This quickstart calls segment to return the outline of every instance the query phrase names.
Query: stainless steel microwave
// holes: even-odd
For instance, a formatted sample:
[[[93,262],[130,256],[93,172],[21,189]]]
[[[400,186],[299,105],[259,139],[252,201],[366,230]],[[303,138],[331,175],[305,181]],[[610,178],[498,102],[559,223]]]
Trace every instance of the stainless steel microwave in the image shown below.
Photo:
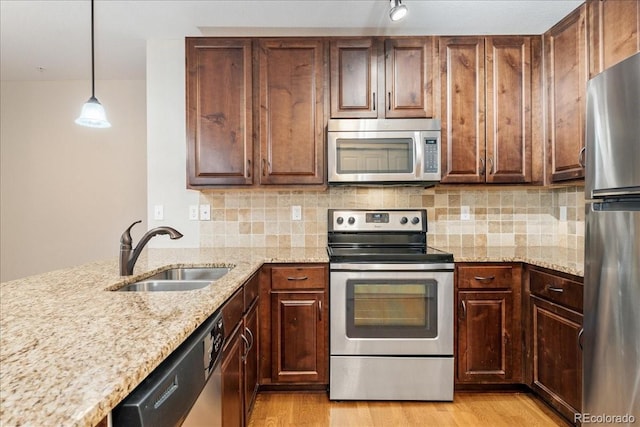
[[[328,122],[327,159],[329,184],[388,185],[433,185],[441,180],[441,135],[440,120],[434,119],[333,119]]]

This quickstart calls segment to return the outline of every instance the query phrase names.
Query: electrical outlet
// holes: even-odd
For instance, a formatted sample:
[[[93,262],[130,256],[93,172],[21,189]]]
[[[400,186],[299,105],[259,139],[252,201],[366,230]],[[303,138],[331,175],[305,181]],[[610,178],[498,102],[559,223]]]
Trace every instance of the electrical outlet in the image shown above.
[[[211,220],[210,210],[210,206],[209,204],[199,205],[200,215],[200,220],[204,221],[208,221]]]
[[[154,205],[154,220],[156,220],[160,221],[164,219],[163,205]]]
[[[198,205],[190,205],[189,208],[189,220],[196,220],[196,222],[199,218],[199,209]]]
[[[565,206],[561,206],[559,210],[559,220],[562,221],[567,221],[567,207]]]
[[[461,206],[460,220],[467,221],[471,219],[470,208],[469,206]]]
[[[291,219],[294,221],[300,221],[302,218],[301,206],[297,205],[293,205],[295,206],[291,206]]]

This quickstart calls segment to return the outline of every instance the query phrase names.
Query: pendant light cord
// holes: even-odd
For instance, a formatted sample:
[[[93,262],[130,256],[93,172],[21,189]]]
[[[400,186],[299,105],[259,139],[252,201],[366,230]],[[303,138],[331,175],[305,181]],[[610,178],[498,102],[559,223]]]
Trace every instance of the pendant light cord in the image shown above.
[[[91,58],[92,80],[92,98],[95,98],[95,69],[94,46],[94,0],[91,0]]]

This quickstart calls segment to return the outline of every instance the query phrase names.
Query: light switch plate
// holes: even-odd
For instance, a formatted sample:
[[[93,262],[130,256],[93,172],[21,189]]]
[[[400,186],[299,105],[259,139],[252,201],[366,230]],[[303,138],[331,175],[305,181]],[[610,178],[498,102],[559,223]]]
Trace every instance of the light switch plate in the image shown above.
[[[301,206],[297,205],[293,205],[295,206],[291,206],[291,219],[294,221],[300,221],[302,218]]]
[[[469,206],[461,206],[460,220],[467,221],[471,219],[470,208]]]
[[[200,220],[205,221],[209,221],[211,218],[210,210],[210,206],[209,204],[199,205],[200,213]]]
[[[160,221],[164,219],[163,205],[154,205],[154,220],[156,220]]]
[[[559,210],[559,220],[562,221],[567,221],[567,207],[565,206],[561,206]]]
[[[199,218],[199,209],[198,205],[190,205],[189,208],[189,220],[196,220],[196,222]]]

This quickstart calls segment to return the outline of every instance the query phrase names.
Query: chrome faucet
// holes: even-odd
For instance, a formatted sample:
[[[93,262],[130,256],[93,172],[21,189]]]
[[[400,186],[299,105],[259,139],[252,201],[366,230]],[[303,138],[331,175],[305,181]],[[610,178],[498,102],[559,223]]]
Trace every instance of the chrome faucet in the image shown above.
[[[163,235],[168,234],[171,239],[178,239],[184,236],[182,234],[173,228],[164,226],[158,227],[151,230],[144,234],[136,247],[132,251],[132,239],[130,231],[134,225],[143,222],[139,220],[130,225],[123,233],[120,240],[120,276],[128,276],[133,274],[134,266],[142,250],[152,237],[159,235]]]

